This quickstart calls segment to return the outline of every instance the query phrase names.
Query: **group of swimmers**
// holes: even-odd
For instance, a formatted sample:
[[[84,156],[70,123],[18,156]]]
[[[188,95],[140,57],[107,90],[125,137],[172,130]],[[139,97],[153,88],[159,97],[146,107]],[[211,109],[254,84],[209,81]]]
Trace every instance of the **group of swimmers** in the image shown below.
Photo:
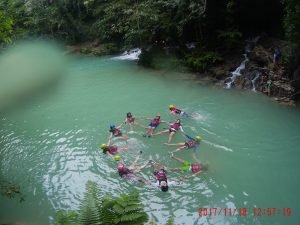
[[[150,124],[146,127],[140,124],[134,116],[129,111],[127,114],[125,119],[120,126],[110,125],[109,136],[108,143],[100,146],[104,153],[111,157],[113,160],[118,161],[117,168],[120,177],[128,179],[132,179],[147,184],[157,186],[165,193],[170,185],[198,175],[202,172],[207,170],[207,163],[200,163],[196,157],[196,152],[199,148],[200,144],[202,138],[200,136],[192,137],[186,134],[185,133],[182,127],[180,117],[189,117],[189,114],[177,108],[173,105],[169,105],[170,112],[177,120],[173,123],[161,120],[160,114],[158,114],[153,118],[140,117],[139,119],[150,120]],[[170,157],[174,159],[182,165],[182,167],[176,168],[168,168],[162,165],[161,161],[154,162],[151,160],[143,164],[139,164],[138,161],[142,151],[139,154],[131,165],[127,167],[121,160],[119,153],[124,150],[128,149],[128,146],[116,146],[112,144],[112,138],[115,137],[121,138],[127,141],[128,136],[122,133],[121,128],[126,123],[132,132],[135,125],[147,130],[143,137],[150,137],[162,134],[169,134],[168,140],[165,145],[178,147],[172,152],[170,152]],[[194,163],[187,162],[174,155],[176,153],[185,149],[193,149],[192,155],[195,161]],[[140,177],[137,175],[141,170],[150,165],[156,180],[154,183],[150,181]],[[173,181],[168,180],[167,170],[176,171],[190,172],[193,174],[191,175],[184,176]],[[176,143],[171,143],[172,140],[177,131],[181,131],[186,140],[184,142]],[[169,123],[169,128],[159,132],[156,132],[157,127],[162,123]]]

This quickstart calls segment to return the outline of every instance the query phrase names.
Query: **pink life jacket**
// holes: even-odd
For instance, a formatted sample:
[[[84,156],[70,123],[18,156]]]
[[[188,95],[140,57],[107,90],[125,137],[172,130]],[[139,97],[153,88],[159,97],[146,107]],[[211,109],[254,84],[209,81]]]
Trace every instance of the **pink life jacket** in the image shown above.
[[[154,125],[156,125],[160,124],[160,120],[155,118],[152,120],[151,119],[151,123]]]
[[[119,163],[117,167],[120,178],[121,177],[125,176],[131,173],[131,171],[121,163]]]
[[[194,173],[198,172],[202,169],[201,168],[200,164],[196,163],[194,164],[192,164],[191,167],[191,171]]]
[[[170,127],[177,131],[178,131],[181,125],[180,123],[175,123],[170,126]]]
[[[159,182],[163,181],[167,181],[167,176],[165,170],[161,170],[157,172],[156,177],[156,178]]]
[[[191,148],[195,146],[196,145],[196,141],[192,140],[191,141],[187,141],[186,143],[188,146],[188,148]]]
[[[116,146],[108,146],[108,152],[112,154],[119,152],[118,151],[118,147]]]

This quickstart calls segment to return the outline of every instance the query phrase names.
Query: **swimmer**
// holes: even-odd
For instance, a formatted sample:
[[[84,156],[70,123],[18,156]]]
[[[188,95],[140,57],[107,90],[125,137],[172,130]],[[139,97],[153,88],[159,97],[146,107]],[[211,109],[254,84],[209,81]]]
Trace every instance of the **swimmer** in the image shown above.
[[[175,153],[182,150],[187,149],[193,149],[192,155],[195,160],[198,161],[196,157],[196,152],[199,148],[201,140],[202,140],[201,136],[197,136],[194,138],[186,134],[185,133],[185,137],[188,139],[184,142],[171,144],[167,143],[164,144],[171,146],[176,146],[180,147],[178,148],[174,151],[171,153]]]
[[[173,138],[173,137],[178,130],[182,130],[180,131],[184,132],[182,126],[181,127],[181,123],[180,119],[177,119],[176,122],[171,124],[169,128],[170,129],[166,129],[160,132],[153,134],[154,135],[158,135],[166,133],[170,132],[169,133],[169,137],[167,143],[169,144]]]
[[[169,185],[172,185],[176,182],[172,181],[168,181],[166,168],[163,166],[162,166],[160,162],[158,163],[153,163],[151,159],[149,162],[153,171],[154,177],[155,175],[156,182],[151,184],[152,185],[161,189],[161,191],[166,192],[168,191]]]
[[[173,105],[169,105],[169,109],[172,115],[176,117],[177,116],[183,116],[188,117],[188,114],[180,109],[177,108]]]
[[[115,146],[111,145],[110,140],[109,141],[106,145],[105,143],[101,144],[100,148],[103,150],[103,153],[109,155],[113,160],[115,156],[115,155],[121,151],[124,150],[128,149],[128,146],[121,146],[123,147]]]
[[[148,161],[146,164],[142,165],[138,165],[137,162],[140,156],[141,155],[138,155],[134,162],[128,167],[127,167],[121,162],[118,163],[117,166],[118,173],[120,177],[127,179],[135,180],[140,182],[149,184],[149,182],[142,178],[137,176],[136,173],[138,173],[141,169],[145,168],[148,164]]]
[[[167,123],[167,121],[162,121],[161,118],[160,113],[159,115],[158,113],[154,119],[148,118],[142,118],[144,119],[151,120],[151,121],[148,127],[147,126],[147,130],[146,134],[142,135],[145,137],[148,135],[148,137],[151,137],[152,136],[154,131],[158,126],[161,123]]]
[[[182,167],[180,168],[169,168],[169,170],[174,171],[180,171],[187,172],[189,171],[193,173],[192,175],[185,176],[181,178],[178,179],[178,181],[183,181],[184,179],[188,179],[196,176],[205,171],[207,171],[208,165],[208,163],[198,163],[200,162],[192,163],[188,162],[181,159],[175,156],[174,153],[171,153],[171,157],[182,164]]]
[[[124,139],[125,140],[129,139],[128,138],[128,136],[124,134],[123,135],[120,129],[122,125],[121,125],[117,127],[114,126],[116,125],[110,125],[110,129],[109,132],[111,133],[109,138],[111,139],[113,137],[120,137]]]
[[[137,121],[135,117],[134,118],[130,112],[129,111],[126,115],[126,117],[123,123],[125,124],[129,124],[128,125],[131,131],[133,131],[133,125],[135,125],[139,126],[143,128],[145,128],[144,126],[140,125]]]

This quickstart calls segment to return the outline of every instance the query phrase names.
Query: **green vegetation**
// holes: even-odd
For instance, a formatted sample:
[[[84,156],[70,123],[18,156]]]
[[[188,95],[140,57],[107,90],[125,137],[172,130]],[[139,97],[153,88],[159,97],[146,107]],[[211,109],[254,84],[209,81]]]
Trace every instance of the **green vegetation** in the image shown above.
[[[57,212],[55,219],[55,225],[99,225],[103,224],[118,225],[140,225],[147,224],[156,225],[155,221],[149,220],[148,216],[144,211],[143,207],[140,201],[139,196],[137,193],[122,194],[118,197],[106,196],[102,195],[101,191],[100,191],[98,186],[93,182],[88,182],[86,186],[86,191],[80,207],[79,211],[66,211],[68,212],[61,211]],[[166,225],[174,225],[174,218],[170,217],[166,223]]]
[[[298,48],[293,46],[299,46],[300,34],[300,3],[296,0],[244,0],[151,0],[117,0],[107,1],[85,0],[66,0],[62,1],[46,0],[1,0],[0,5],[0,44],[4,45],[21,38],[43,37],[58,39],[69,44],[79,44],[83,42],[92,42],[96,40],[99,46],[86,47],[81,49],[81,53],[90,54],[98,56],[106,54],[110,54],[133,47],[141,47],[149,50],[144,56],[140,63],[147,66],[152,66],[155,53],[152,48],[180,48],[181,52],[175,52],[176,57],[194,71],[203,71],[216,63],[229,52],[240,47],[242,37],[252,37],[263,32],[273,36],[284,38],[291,42],[291,57],[287,57],[289,63],[298,52]],[[201,50],[205,47],[206,51],[190,51],[186,49],[185,44],[194,42],[198,48],[201,42]]]
[[[97,186],[92,182],[88,182],[85,194],[79,212],[70,211],[68,212],[57,212],[55,224],[58,225],[73,225],[71,224],[86,225],[108,224],[115,225],[141,225],[145,224],[148,220],[148,215],[144,212],[143,207],[140,201],[137,193],[122,194],[118,197],[106,196],[101,196]]]

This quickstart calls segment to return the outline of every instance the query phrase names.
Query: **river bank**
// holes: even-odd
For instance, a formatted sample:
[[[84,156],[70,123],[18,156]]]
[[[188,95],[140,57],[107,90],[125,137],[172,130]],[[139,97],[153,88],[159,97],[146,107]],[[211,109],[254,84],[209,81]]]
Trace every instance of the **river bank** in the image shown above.
[[[217,86],[227,88],[233,88],[243,90],[252,90],[256,92],[260,92],[266,95],[275,101],[285,105],[295,106],[298,92],[297,88],[293,86],[292,81],[287,74],[286,58],[289,53],[289,47],[287,42],[278,39],[267,37],[259,38],[256,40],[247,40],[244,48],[240,45],[240,49],[224,54],[219,62],[212,65],[204,71],[199,72],[189,71],[189,67],[185,70],[196,74],[194,78],[198,80],[202,83],[212,83]],[[101,56],[115,54],[121,54],[121,51],[119,47],[111,43],[105,44],[101,44],[96,39],[95,41],[83,43],[75,46],[66,46],[67,53],[72,54],[80,54],[94,56]],[[164,46],[160,46],[163,50],[165,55],[162,56],[163,60],[167,60],[167,58],[173,57],[172,52],[176,49],[177,52],[179,48],[171,48]],[[279,59],[275,64],[273,56],[275,47],[276,48],[280,49],[281,55]],[[151,67],[157,69],[162,69],[158,64],[161,63],[161,60],[156,60]],[[183,64],[181,60],[177,58],[177,64]],[[156,56],[150,56],[155,58]],[[234,81],[232,78],[234,75]]]

